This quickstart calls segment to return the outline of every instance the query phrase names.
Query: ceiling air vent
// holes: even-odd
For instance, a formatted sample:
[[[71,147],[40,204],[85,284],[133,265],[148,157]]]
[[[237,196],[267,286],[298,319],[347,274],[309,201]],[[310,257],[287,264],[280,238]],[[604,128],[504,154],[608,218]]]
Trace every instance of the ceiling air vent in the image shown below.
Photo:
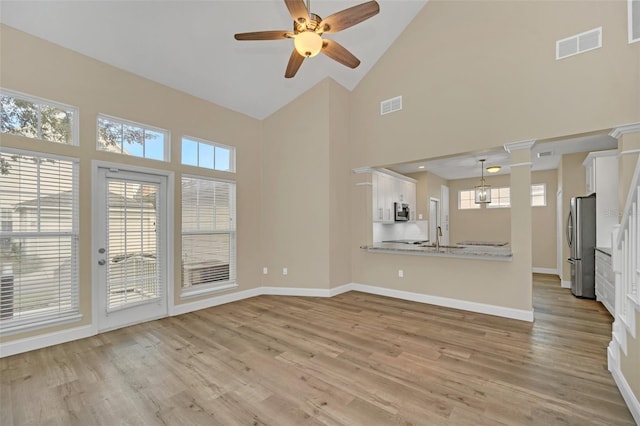
[[[383,115],[401,110],[402,108],[402,96],[398,96],[387,100],[382,101],[380,104],[380,114]]]
[[[538,158],[541,158],[550,156],[554,153],[551,151],[547,151],[543,152],[539,152],[537,155]]]
[[[557,60],[582,53],[602,47],[602,27],[600,27],[557,41],[556,44],[556,60]]]

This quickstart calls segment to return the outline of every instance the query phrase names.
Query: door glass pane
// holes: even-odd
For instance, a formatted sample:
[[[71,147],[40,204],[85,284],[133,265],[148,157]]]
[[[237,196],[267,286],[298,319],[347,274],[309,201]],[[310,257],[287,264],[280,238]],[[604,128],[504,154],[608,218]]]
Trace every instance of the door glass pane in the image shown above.
[[[116,179],[108,179],[107,216],[107,257],[108,265],[106,285],[107,297],[107,312],[131,306],[158,300],[161,296],[160,289],[158,247],[156,228],[159,219],[156,207],[159,185]]]

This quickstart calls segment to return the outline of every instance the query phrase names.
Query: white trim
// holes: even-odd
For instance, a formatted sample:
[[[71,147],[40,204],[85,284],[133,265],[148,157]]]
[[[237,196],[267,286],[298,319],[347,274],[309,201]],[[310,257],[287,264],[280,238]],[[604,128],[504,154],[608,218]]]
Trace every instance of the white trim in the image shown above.
[[[620,369],[620,362],[619,351],[610,344],[607,352],[608,358],[608,368],[628,408],[636,423],[640,425],[640,402],[633,392],[626,379]],[[615,357],[615,352],[617,352],[618,357]]]
[[[640,132],[640,122],[635,123],[631,123],[623,125],[618,126],[611,130],[609,134],[612,138],[618,139],[622,135],[630,133]]]
[[[553,275],[557,275],[558,273],[557,269],[555,268],[545,268],[533,267],[532,270],[533,273],[546,274]]]
[[[640,36],[634,39],[633,34],[632,3],[634,2],[636,3],[636,7],[640,9],[640,0],[627,0],[628,6],[627,10],[628,16],[628,43],[631,44],[636,42],[640,42]],[[638,419],[635,420],[640,423]],[[640,25],[640,23],[637,24]]]
[[[611,150],[597,151],[591,152],[588,154],[582,164],[582,165],[586,167],[590,166],[592,161],[597,158],[609,157],[610,156],[618,156],[619,154],[618,150],[617,149],[613,149]]]
[[[622,156],[632,154],[636,154],[640,153],[640,148],[638,149],[634,149],[622,151],[618,153],[618,156]]]
[[[0,358],[34,350],[85,338],[96,334],[94,327],[91,325],[87,325],[78,327],[21,339],[15,340],[0,344]]]
[[[187,313],[220,305],[246,299],[257,296],[262,295],[261,287],[250,289],[224,295],[197,301],[171,306],[169,314],[171,316],[181,315]]]
[[[510,165],[510,168],[518,167],[523,166],[532,166],[533,163],[531,162],[522,162],[520,163],[515,163]]]
[[[572,285],[572,282],[569,280],[561,280],[561,288],[565,288],[570,289]]]
[[[512,153],[512,151],[524,149],[532,149],[536,142],[536,140],[527,140],[523,141],[515,142],[504,144],[504,148],[508,153]]]
[[[217,284],[201,284],[185,288],[181,288],[180,297],[181,299],[207,295],[221,292],[226,291],[237,288],[238,286],[235,280],[231,282],[227,282],[223,285]]]
[[[533,309],[530,311],[474,302],[448,298],[385,288],[361,284],[353,283],[351,286],[352,290],[395,298],[457,309],[525,321],[533,322],[534,318],[534,313]]]

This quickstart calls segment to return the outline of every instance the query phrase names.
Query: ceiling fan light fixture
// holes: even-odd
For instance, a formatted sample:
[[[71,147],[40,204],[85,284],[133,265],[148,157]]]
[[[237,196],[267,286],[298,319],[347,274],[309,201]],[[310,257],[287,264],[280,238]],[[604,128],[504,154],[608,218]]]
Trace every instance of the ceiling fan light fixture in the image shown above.
[[[294,45],[296,50],[300,55],[308,58],[316,56],[321,50],[323,45],[323,40],[321,36],[316,33],[312,31],[305,31],[295,35],[294,41]]]

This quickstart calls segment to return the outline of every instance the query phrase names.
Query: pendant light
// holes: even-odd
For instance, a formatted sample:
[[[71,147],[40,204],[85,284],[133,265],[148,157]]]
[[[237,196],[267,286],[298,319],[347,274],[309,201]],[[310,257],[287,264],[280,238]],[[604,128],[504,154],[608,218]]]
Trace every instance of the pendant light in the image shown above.
[[[484,165],[485,159],[480,159],[481,165],[481,178],[480,185],[475,187],[475,204],[486,204],[491,203],[491,186],[485,183],[484,174]]]

